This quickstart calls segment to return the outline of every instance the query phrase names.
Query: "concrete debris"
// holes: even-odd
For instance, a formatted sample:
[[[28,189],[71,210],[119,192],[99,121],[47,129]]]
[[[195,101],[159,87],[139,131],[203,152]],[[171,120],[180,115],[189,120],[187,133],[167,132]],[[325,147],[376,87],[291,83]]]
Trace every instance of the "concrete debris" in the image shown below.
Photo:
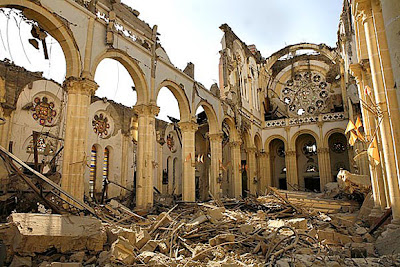
[[[311,194],[297,194],[297,201],[293,195],[272,190],[269,195],[256,198],[250,197],[243,200],[225,199],[217,204],[212,201],[206,203],[190,204],[181,203],[169,209],[164,205],[156,207],[160,212],[147,215],[144,221],[134,222],[129,226],[113,223],[102,223],[98,220],[87,216],[82,217],[48,214],[11,214],[8,223],[0,225],[0,237],[7,246],[7,262],[11,266],[107,266],[130,265],[159,266],[310,266],[385,266],[375,264],[398,262],[400,258],[400,252],[387,244],[397,244],[400,236],[396,231],[384,234],[375,242],[378,233],[370,234],[367,222],[359,219],[356,213],[332,211],[333,213],[316,212],[313,205],[317,203],[322,207],[331,200],[321,199],[316,193],[313,200]],[[309,200],[302,205],[298,204],[299,197]],[[121,208],[114,202],[108,205],[112,208]],[[391,258],[380,256],[376,252],[380,254],[390,254]],[[340,205],[341,200],[335,200],[335,205]]]
[[[371,191],[371,180],[369,176],[367,175],[361,175],[353,174],[349,172],[346,170],[340,170],[337,176],[338,183],[340,190],[341,190],[350,194],[352,194],[356,192],[366,195],[367,194]]]

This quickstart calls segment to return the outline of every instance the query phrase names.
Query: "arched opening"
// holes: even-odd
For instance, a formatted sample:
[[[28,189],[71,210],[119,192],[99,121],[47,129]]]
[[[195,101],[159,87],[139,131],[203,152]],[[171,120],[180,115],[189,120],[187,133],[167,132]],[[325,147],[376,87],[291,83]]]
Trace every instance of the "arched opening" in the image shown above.
[[[177,194],[176,190],[178,187],[177,174],[178,176],[178,158],[175,157],[173,160],[172,169],[173,169],[172,180],[172,187],[173,189],[172,194]]]
[[[302,134],[296,138],[296,143],[297,163],[298,175],[299,179],[300,187],[307,191],[320,191],[320,181],[318,161],[317,150],[317,146],[316,139],[310,134]]]
[[[159,92],[157,99],[157,105],[160,109],[160,111],[157,116],[156,118],[164,121],[173,123],[176,121],[180,121],[180,111],[179,107],[178,102],[173,93],[166,87],[162,87]]]
[[[287,181],[286,174],[287,172],[285,158],[285,145],[283,141],[277,138],[270,142],[269,146],[270,160],[270,164],[271,178],[272,186],[276,187],[280,189],[287,190]]]
[[[221,166],[222,172],[222,176],[221,187],[223,196],[234,197],[234,187],[233,166],[232,151],[230,143],[235,140],[232,132],[237,129],[232,129],[230,121],[228,119],[224,119],[222,123],[222,130],[223,134],[222,145],[222,162]]]
[[[327,182],[337,181],[337,176],[338,172],[342,169],[346,170],[350,170],[350,166],[348,152],[348,144],[346,136],[344,134],[336,132],[330,135],[328,140],[331,171],[331,180]]]
[[[89,188],[89,196],[93,199],[95,198],[96,190],[96,186],[97,168],[97,150],[95,146],[93,145],[91,149],[90,166]]]
[[[25,67],[28,71],[38,71],[43,72],[43,76],[61,83],[64,81],[65,77],[74,76],[78,77],[80,73],[80,61],[76,43],[70,31],[62,21],[42,7],[34,4],[30,1],[21,1],[16,4],[15,1],[3,1],[0,5],[0,31],[7,34],[2,35],[2,49],[0,49],[0,59],[9,58],[14,64]],[[12,6],[12,8],[7,8],[7,6]]]
[[[243,141],[241,149],[241,168],[242,188],[242,192],[241,192],[243,197],[247,197],[249,195],[250,191],[250,185],[252,177],[251,178],[250,169],[250,163],[249,154],[251,153],[250,149],[252,148],[251,145],[251,140],[250,135],[246,130],[243,134],[242,139]]]
[[[208,117],[202,106],[200,106],[196,111],[196,119],[198,126],[198,128],[195,134],[195,173],[196,195],[196,199],[201,201],[205,201],[209,199],[210,183],[210,174],[211,156],[212,158],[209,136],[209,131],[210,127]]]
[[[102,196],[101,203],[103,203],[106,198],[107,200],[108,196],[108,182],[110,170],[110,151],[108,147],[107,146],[104,150],[103,165],[103,169],[102,173],[103,183]]]
[[[254,142],[256,150],[256,155],[255,160],[256,158],[256,174],[255,178],[253,182],[256,183],[256,192],[259,193],[260,193],[261,187],[261,181],[262,177],[261,172],[261,159],[260,155],[262,148],[262,143],[261,138],[259,134],[256,134],[254,138]]]
[[[119,61],[109,58],[105,58],[97,66],[94,78],[95,82],[99,85],[95,95],[100,98],[106,98],[122,104],[127,107],[131,107],[135,105],[137,101],[137,94],[135,84],[128,71]]]

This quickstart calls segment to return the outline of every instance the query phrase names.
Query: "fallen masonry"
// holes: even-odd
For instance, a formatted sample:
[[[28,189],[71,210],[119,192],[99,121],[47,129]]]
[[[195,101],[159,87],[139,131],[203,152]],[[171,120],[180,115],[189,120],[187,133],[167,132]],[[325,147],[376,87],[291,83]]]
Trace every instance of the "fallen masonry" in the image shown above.
[[[241,199],[225,199],[218,201],[219,205],[214,201],[203,203],[180,203],[171,207],[157,204],[153,212],[146,215],[140,220],[129,224],[113,223],[102,221],[90,215],[83,216],[29,213],[13,213],[8,218],[8,222],[0,225],[0,237],[6,248],[6,264],[13,266],[159,266],[343,266],[397,266],[400,262],[398,247],[391,247],[381,240],[388,234],[381,228],[370,234],[369,224],[358,217],[359,209],[354,202],[343,200],[324,199],[322,194],[310,193],[296,193],[270,188],[269,193],[264,196]],[[345,211],[338,209],[324,209],[324,205],[333,201],[338,205],[343,204]],[[109,206],[127,208],[114,200]],[[390,234],[398,239],[399,230],[392,229]],[[306,198],[311,201],[295,202],[295,198]],[[396,241],[390,239],[391,245]],[[328,210],[323,212],[317,209]]]

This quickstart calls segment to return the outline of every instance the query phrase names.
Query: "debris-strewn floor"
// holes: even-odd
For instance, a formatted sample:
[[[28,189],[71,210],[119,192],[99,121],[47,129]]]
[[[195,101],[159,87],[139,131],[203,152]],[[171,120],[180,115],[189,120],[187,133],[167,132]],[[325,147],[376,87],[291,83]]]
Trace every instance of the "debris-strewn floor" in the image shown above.
[[[240,200],[230,200],[193,204],[179,204],[172,207],[157,205],[158,215],[147,215],[144,219],[132,214],[136,221],[130,224],[122,225],[122,221],[127,221],[126,217],[121,217],[121,223],[105,223],[88,216],[75,216],[25,213],[10,215],[8,223],[0,225],[0,235],[7,247],[7,262],[11,262],[11,266],[60,266],[54,262],[73,263],[67,266],[222,266],[362,266],[398,266],[400,262],[400,254],[393,254],[379,257],[375,249],[375,237],[369,233],[369,228],[358,218],[353,205],[347,201],[316,199],[312,200],[312,195],[307,195],[312,204],[303,201],[309,207],[314,205],[314,209],[310,209],[294,200],[305,196],[300,194],[286,194],[273,189],[268,196]],[[334,208],[333,202],[344,207],[346,212],[339,208]],[[121,205],[114,201],[112,208]],[[331,209],[326,209],[329,203],[333,204]],[[321,209],[325,209],[330,213],[321,213]],[[393,248],[393,252],[400,252]]]

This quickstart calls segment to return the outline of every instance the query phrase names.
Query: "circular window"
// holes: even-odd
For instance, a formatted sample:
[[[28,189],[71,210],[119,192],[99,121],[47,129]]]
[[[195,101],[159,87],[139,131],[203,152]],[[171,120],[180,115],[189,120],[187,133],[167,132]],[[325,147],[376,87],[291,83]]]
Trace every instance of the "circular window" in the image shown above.
[[[304,155],[309,156],[316,155],[317,153],[317,147],[315,142],[313,141],[309,141],[304,144],[302,150]]]
[[[285,86],[282,90],[282,95],[284,95],[283,102],[287,105],[290,112],[295,116],[312,115],[316,115],[325,108],[325,101],[329,96],[329,84],[325,81],[325,77],[321,73],[315,72],[304,71],[295,73],[292,78],[286,81]]]
[[[110,126],[111,128],[110,122],[108,118],[105,114],[101,113],[94,115],[92,122],[93,131],[101,138],[106,138],[109,136],[110,132]]]
[[[285,150],[283,144],[281,147],[280,145],[277,149],[277,155],[280,157],[285,157]]]

